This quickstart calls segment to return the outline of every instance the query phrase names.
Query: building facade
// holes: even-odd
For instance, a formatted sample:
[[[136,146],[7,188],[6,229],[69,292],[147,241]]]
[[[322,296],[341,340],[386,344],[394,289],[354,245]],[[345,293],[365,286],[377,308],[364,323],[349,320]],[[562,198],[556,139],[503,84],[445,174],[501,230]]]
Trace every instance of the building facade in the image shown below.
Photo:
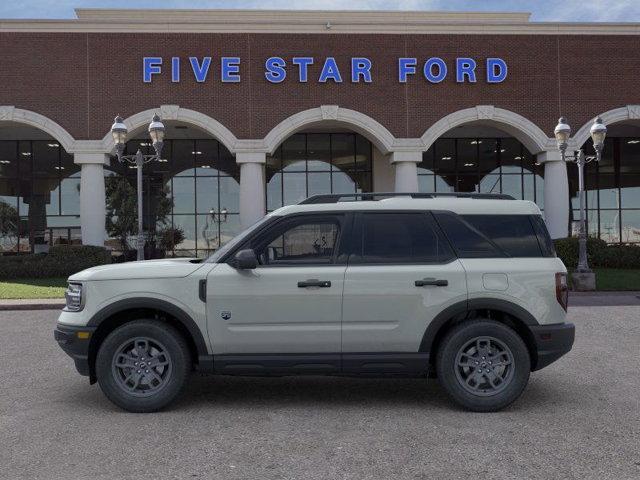
[[[504,193],[539,204],[553,238],[570,236],[578,216],[576,166],[562,162],[552,133],[559,116],[566,116],[573,129],[569,150],[583,148],[590,155],[589,127],[598,114],[609,129],[602,161],[586,168],[588,232],[611,243],[640,243],[640,52],[640,24],[530,23],[528,14],[507,13],[198,11],[78,10],[74,20],[0,20],[0,253],[40,251],[59,243],[105,244],[118,251],[129,238],[126,219],[135,214],[135,170],[117,161],[110,127],[116,114],[122,115],[129,130],[128,152],[152,150],[145,130],[154,112],[160,114],[167,130],[161,161],[145,165],[143,178],[145,230],[171,254],[204,256],[267,212],[314,194],[378,191],[467,192]]]

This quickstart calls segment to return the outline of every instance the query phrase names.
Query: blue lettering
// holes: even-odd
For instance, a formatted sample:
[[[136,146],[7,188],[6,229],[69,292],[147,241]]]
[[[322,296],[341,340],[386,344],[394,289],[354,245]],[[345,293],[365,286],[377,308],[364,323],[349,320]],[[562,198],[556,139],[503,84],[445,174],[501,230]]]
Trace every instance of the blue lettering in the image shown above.
[[[399,83],[407,83],[407,76],[411,74],[411,75],[415,74],[416,70],[416,66],[417,60],[416,58],[399,58]]]
[[[221,81],[226,82],[235,83],[240,82],[239,68],[240,62],[240,57],[221,57]]]
[[[506,62],[502,59],[498,58],[487,58],[487,83],[501,83],[506,79],[508,70]]]
[[[295,57],[291,60],[294,65],[298,65],[299,69],[299,82],[306,83],[308,79],[308,65],[314,64],[314,59],[311,57]]]
[[[319,82],[325,83],[330,79],[337,83],[342,83],[342,79],[336,61],[334,57],[327,57],[324,64],[319,78]]]
[[[372,83],[371,70],[370,72],[372,64],[371,60],[367,58],[351,58],[351,81],[354,83],[358,83],[361,76],[365,83]]]
[[[143,57],[143,81],[146,83],[150,83],[152,80],[152,75],[161,73],[162,57]]]
[[[465,83],[465,76],[467,76],[470,83],[476,83],[476,77],[475,73],[476,63],[474,59],[468,58],[456,58],[456,81],[459,83]]]
[[[424,66],[424,75],[427,80],[432,83],[438,83],[442,82],[445,78],[447,74],[447,67],[445,61],[438,57],[434,57],[428,59]],[[438,73],[435,75],[433,71],[436,65],[438,69]]]
[[[171,78],[172,82],[176,83],[180,82],[180,58],[178,57],[172,57],[172,71]]]
[[[197,82],[201,83],[205,81],[210,67],[211,61],[211,57],[204,57],[202,63],[203,64],[199,64],[197,57],[189,57],[189,58],[195,78]]]
[[[268,81],[272,83],[279,83],[283,81],[286,77],[286,69],[285,71],[286,62],[280,57],[271,57],[266,60],[265,65],[266,69],[265,76]]]

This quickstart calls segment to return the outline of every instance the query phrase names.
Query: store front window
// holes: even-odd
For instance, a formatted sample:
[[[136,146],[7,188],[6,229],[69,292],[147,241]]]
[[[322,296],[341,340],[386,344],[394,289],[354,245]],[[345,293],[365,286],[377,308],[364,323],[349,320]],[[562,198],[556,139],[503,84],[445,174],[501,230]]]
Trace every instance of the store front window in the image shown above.
[[[535,164],[535,159],[519,141],[513,138],[439,138],[423,156],[423,160],[418,166],[420,192],[464,192],[501,193],[510,195],[517,199],[534,200],[543,211],[543,167]]]
[[[310,196],[318,194],[372,192],[372,144],[363,136],[353,133],[301,133],[290,136],[272,155],[267,157],[266,170],[266,197],[267,211],[272,211],[285,205],[294,204]]]
[[[1,140],[0,145],[0,254],[45,252],[49,246],[61,244],[77,244],[81,243],[79,210],[80,204],[80,166],[73,164],[73,156],[69,154],[54,140]]]
[[[143,178],[144,227],[148,235],[148,248],[153,249],[150,255],[167,256],[207,256],[236,235],[240,231],[239,212],[239,168],[232,154],[215,139],[175,139],[165,141],[161,161],[154,161],[144,165]],[[137,213],[135,199],[136,170],[127,164],[122,164],[113,156],[110,168],[105,169],[107,205],[107,232],[110,237],[107,244],[116,251],[136,247],[130,226],[132,220],[134,225]],[[126,154],[134,154],[139,147],[144,154],[151,154],[153,149],[148,140],[132,140],[126,144]],[[133,218],[123,218],[123,211]]]
[[[640,243],[640,137],[608,137],[605,141],[601,162],[590,162],[585,169],[585,189],[586,197],[587,229],[590,235],[600,238],[610,243]],[[571,222],[573,233],[577,233],[577,223],[580,218],[578,188],[578,178],[577,167],[571,163],[568,167],[569,187],[571,202]],[[592,143],[590,139],[583,147],[587,154],[593,152]]]

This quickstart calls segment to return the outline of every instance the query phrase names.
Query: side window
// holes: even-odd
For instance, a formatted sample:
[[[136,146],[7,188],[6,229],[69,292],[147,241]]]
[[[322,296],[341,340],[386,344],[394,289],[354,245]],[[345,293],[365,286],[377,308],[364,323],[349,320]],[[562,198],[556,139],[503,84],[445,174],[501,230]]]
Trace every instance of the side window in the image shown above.
[[[359,226],[360,237],[359,250],[356,246],[356,253],[353,259],[354,263],[430,263],[443,262],[453,258],[453,253],[445,240],[436,229],[431,216],[425,213],[365,213],[360,216]]]
[[[505,254],[483,234],[456,214],[448,212],[437,212],[435,216],[460,258],[496,258],[505,257]]]
[[[490,239],[511,257],[541,257],[542,255],[537,236],[528,215],[464,215],[463,218]]]
[[[261,265],[302,264],[332,264],[340,232],[340,224],[338,219],[323,217],[316,219],[311,218],[288,222],[285,227],[277,227],[273,236],[267,236],[261,247],[258,247],[256,252]]]
[[[555,257],[556,255],[555,247],[544,222],[544,221],[540,215],[531,215],[530,218],[537,236],[538,237],[538,241],[544,257]]]

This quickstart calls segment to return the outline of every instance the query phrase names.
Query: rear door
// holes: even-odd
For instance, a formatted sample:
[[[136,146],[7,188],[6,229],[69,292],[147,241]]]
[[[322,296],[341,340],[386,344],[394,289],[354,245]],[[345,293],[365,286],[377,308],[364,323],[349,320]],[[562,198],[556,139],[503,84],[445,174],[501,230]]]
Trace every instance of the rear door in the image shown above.
[[[429,212],[369,212],[356,214],[354,222],[352,248],[344,284],[342,344],[343,365],[347,371],[350,365],[348,355],[356,352],[385,353],[418,352],[423,335],[428,325],[435,316],[450,305],[467,299],[466,273]]]

